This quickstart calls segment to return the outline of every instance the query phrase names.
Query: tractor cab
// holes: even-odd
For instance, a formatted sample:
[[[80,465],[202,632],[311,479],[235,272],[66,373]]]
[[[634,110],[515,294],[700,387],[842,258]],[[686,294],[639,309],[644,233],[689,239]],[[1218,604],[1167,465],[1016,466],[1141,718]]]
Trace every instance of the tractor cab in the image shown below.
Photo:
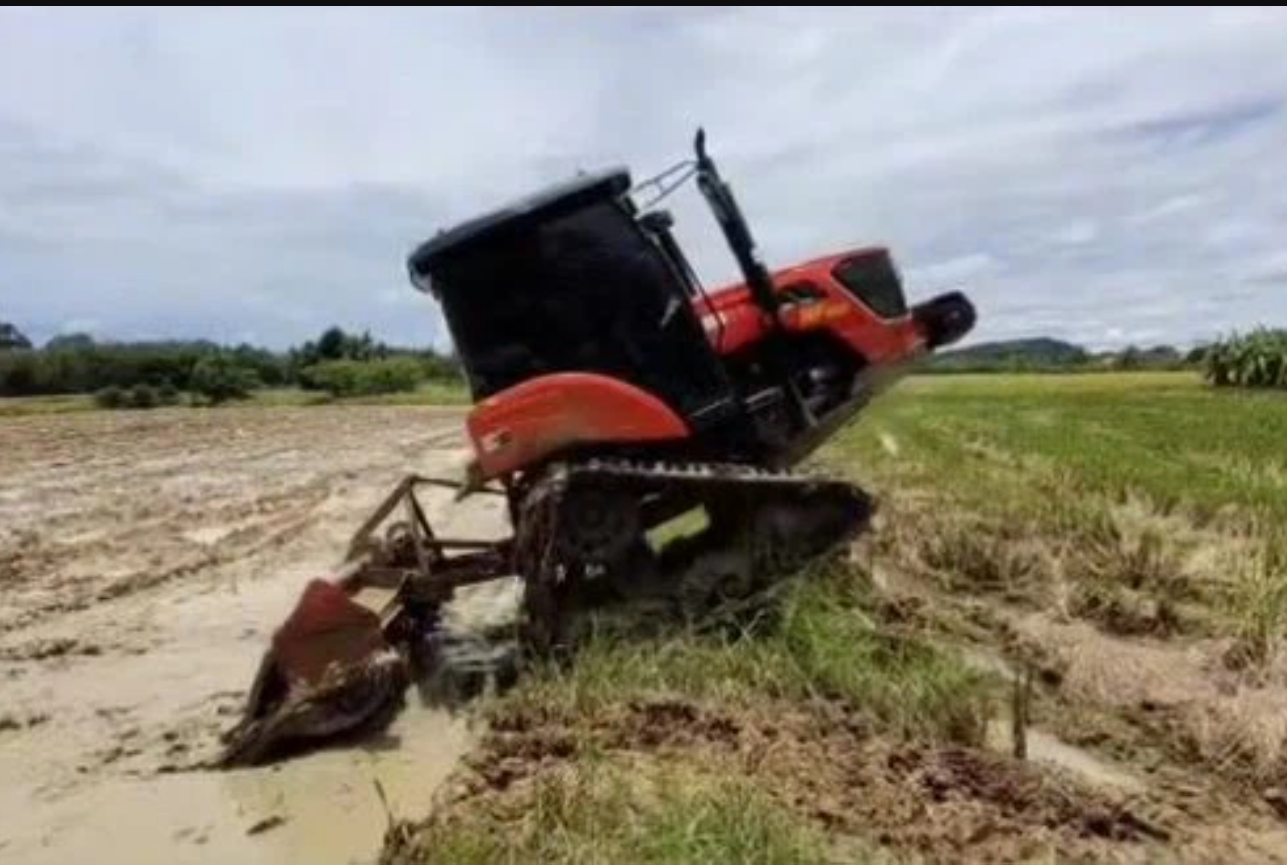
[[[438,299],[476,402],[532,379],[560,372],[593,372],[624,381],[658,397],[695,429],[709,427],[738,413],[734,392],[691,304],[692,287],[682,258],[667,254],[679,250],[667,231],[660,242],[658,214],[641,216],[629,194],[632,184],[628,169],[613,168],[556,185],[440,233],[419,246],[408,259],[412,284]]]

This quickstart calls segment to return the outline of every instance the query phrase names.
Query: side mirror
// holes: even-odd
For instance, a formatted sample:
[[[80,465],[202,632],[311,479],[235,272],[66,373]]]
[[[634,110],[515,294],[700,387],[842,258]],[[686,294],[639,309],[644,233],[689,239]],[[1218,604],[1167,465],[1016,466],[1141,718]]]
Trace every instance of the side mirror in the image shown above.
[[[408,267],[408,274],[411,285],[418,291],[424,294],[430,295],[434,295],[432,279],[428,273],[419,271],[413,267]]]
[[[651,234],[662,234],[670,230],[674,224],[673,214],[666,210],[657,210],[646,213],[639,218],[639,223],[644,230]]]

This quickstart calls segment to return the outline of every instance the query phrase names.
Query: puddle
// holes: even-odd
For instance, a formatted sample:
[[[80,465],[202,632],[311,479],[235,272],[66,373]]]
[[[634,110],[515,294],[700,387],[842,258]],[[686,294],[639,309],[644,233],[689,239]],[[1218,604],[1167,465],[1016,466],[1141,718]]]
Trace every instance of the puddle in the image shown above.
[[[410,707],[390,728],[387,741],[366,747],[321,751],[268,768],[229,772],[191,772],[136,779],[113,778],[48,802],[32,797],[5,795],[0,800],[7,815],[38,815],[37,819],[6,821],[4,854],[28,865],[83,862],[159,865],[163,863],[310,863],[324,865],[369,862],[381,843],[388,820],[374,785],[378,779],[398,817],[426,812],[434,789],[444,779],[471,741],[465,722],[439,711]]]
[[[1032,762],[1054,767],[1075,775],[1082,781],[1100,788],[1112,788],[1124,793],[1144,793],[1147,789],[1146,783],[1134,775],[1095,756],[1083,749],[1067,743],[1048,733],[1030,728],[1026,732],[1027,759]],[[1010,721],[1006,719],[995,719],[989,723],[987,735],[988,745],[999,752],[1012,753],[1012,737]]]
[[[1143,793],[1148,788],[1144,781],[1126,770],[1097,757],[1084,749],[1064,742],[1055,736],[1040,730],[1029,728],[1026,732],[1027,759],[1066,771],[1095,786],[1113,788],[1125,793]],[[966,664],[976,669],[1006,679],[1013,680],[1015,673],[1013,668],[1003,657],[975,646],[962,646],[953,648]],[[992,719],[989,723],[987,733],[987,745],[1000,752],[1013,753],[1013,732],[1007,704],[1005,717]]]

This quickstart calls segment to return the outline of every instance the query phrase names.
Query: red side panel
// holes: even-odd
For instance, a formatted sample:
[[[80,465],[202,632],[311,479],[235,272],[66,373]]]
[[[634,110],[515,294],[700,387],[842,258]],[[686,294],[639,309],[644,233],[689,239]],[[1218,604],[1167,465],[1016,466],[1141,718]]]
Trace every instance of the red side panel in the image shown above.
[[[585,373],[557,373],[533,379],[501,392],[479,403],[468,417],[467,425],[483,477],[489,479],[530,465],[570,445],[595,442],[627,443],[685,439],[690,433],[682,419],[656,397],[632,385],[607,376]]]
[[[769,327],[769,319],[754,302],[749,289],[739,286],[709,294],[709,303],[705,297],[695,303],[695,308],[708,338],[719,355],[733,355],[763,338]]]

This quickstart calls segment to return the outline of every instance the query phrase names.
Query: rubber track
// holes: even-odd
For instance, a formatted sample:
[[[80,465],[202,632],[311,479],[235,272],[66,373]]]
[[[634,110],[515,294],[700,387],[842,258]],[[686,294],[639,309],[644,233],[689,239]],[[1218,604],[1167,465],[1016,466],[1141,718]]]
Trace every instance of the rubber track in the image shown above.
[[[713,492],[721,487],[743,489],[758,488],[806,493],[834,493],[851,498],[856,496],[869,505],[869,498],[864,491],[849,482],[813,476],[795,472],[734,463],[638,461],[624,459],[592,458],[582,462],[564,463],[555,472],[556,479],[560,474],[568,481],[607,478],[638,483],[664,484],[668,482],[709,487]]]
[[[806,560],[861,526],[875,511],[871,498],[862,488],[841,480],[820,478],[787,470],[731,463],[645,461],[595,457],[576,462],[549,465],[524,496],[524,516],[516,551],[518,572],[525,575],[525,598],[534,646],[545,647],[556,641],[562,612],[553,587],[557,581],[558,559],[551,554],[564,494],[581,482],[600,487],[619,484],[639,493],[673,493],[680,486],[698,502],[711,504],[722,498],[749,518],[760,508],[782,506],[786,508],[822,506],[822,513],[831,512],[821,545],[811,533],[774,540],[764,538],[770,545],[781,542],[789,546],[798,539]],[[680,570],[656,575],[679,592],[697,597],[711,593],[715,585],[703,588],[702,581],[717,574],[689,569],[698,559],[683,555],[672,563]],[[768,564],[761,572],[758,555],[752,550],[747,581],[752,593],[798,568],[790,563],[785,569]],[[741,544],[734,537],[725,537],[710,548],[703,543],[689,551],[697,557],[719,550],[723,543]]]

